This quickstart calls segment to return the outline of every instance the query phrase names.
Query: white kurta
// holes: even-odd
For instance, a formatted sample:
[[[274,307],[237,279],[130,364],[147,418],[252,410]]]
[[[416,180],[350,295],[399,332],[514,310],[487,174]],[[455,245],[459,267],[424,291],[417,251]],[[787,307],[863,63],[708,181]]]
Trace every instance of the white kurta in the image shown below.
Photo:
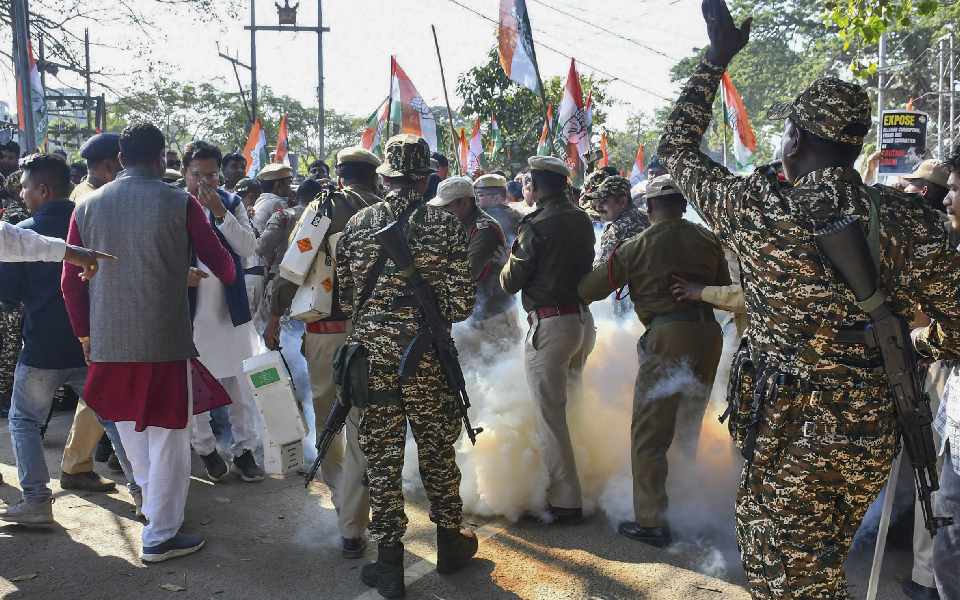
[[[29,262],[34,261],[57,262],[63,260],[66,249],[65,240],[43,236],[31,230],[23,229],[6,222],[0,222],[0,262]]]
[[[200,360],[217,379],[242,375],[242,361],[257,353],[259,342],[252,321],[236,327],[232,322],[226,302],[224,284],[214,276],[201,280],[197,290],[197,303],[194,321],[194,341],[198,351]],[[236,254],[245,260],[255,254],[256,239],[244,206],[239,203],[234,211],[226,214],[222,223],[217,226]],[[209,269],[201,262],[197,267],[209,273]]]

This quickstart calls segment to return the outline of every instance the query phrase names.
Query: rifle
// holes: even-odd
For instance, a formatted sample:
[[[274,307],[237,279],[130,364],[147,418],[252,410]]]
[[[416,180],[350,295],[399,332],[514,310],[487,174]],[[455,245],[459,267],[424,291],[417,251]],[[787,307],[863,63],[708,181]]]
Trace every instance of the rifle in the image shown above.
[[[454,341],[450,334],[450,325],[441,315],[434,290],[416,269],[406,239],[404,223],[398,220],[379,230],[375,235],[387,257],[393,261],[407,282],[409,290],[414,297],[423,318],[420,331],[406,349],[401,359],[398,373],[401,383],[414,374],[424,353],[432,347],[436,353],[449,388],[457,397],[457,408],[471,443],[475,445],[477,435],[482,432],[482,428],[474,428],[469,420],[468,411],[470,404],[463,375]]]
[[[343,428],[347,417],[350,411],[350,407],[346,406],[337,399],[332,409],[325,422],[323,430],[318,436],[316,444],[317,453],[317,457],[305,478],[305,487],[308,487],[315,477],[325,457],[334,438]]]
[[[875,237],[872,245],[876,248],[873,257],[857,218],[848,216],[815,232],[818,247],[853,293],[858,306],[870,316],[871,322],[864,331],[864,342],[868,349],[880,351],[905,450],[910,460],[926,527],[934,537],[938,528],[952,525],[952,517],[934,517],[931,502],[931,493],[939,489],[936,457],[931,426],[932,420],[929,397],[921,391],[915,352],[906,320],[893,312],[887,302],[885,291],[878,287],[879,238]],[[872,218],[871,234],[878,237],[878,225]]]

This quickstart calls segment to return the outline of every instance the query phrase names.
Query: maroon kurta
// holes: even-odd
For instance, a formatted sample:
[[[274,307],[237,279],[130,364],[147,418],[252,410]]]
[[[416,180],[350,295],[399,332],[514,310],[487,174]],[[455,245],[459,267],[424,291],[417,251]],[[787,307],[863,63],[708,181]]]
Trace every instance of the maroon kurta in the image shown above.
[[[138,432],[150,426],[172,429],[186,428],[188,415],[187,364],[192,366],[191,380],[193,385],[193,415],[231,403],[228,394],[195,357],[189,361],[180,361],[145,363],[90,363],[82,399],[102,418],[113,421],[134,421]],[[238,275],[230,255],[220,242],[196,199],[191,198],[188,208],[187,225],[192,246],[198,257],[225,284],[231,284]],[[65,263],[62,280],[62,288],[67,311],[77,337],[87,337],[89,333],[89,299],[87,282],[80,279],[81,268]],[[72,218],[67,243],[75,245],[84,245],[76,224]]]

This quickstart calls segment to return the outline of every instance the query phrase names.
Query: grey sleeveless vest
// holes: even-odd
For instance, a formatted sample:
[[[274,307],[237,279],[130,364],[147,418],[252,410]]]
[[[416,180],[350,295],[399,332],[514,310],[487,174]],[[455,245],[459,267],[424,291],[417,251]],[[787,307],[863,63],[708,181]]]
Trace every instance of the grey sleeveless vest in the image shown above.
[[[75,219],[85,246],[110,253],[118,257],[118,261],[101,261],[98,273],[89,283],[91,360],[95,362],[162,362],[184,360],[198,355],[193,343],[192,324],[189,311],[186,280],[191,254],[187,222],[188,194],[165,183],[139,169],[129,169],[120,173],[116,179],[93,192],[75,212]]]

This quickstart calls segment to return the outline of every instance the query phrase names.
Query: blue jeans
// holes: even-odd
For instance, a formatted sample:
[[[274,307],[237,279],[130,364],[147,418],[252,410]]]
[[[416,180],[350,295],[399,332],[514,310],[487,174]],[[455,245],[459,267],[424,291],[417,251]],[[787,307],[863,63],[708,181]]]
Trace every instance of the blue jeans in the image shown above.
[[[52,495],[48,485],[50,477],[44,456],[40,431],[51,409],[54,394],[59,387],[68,385],[75,390],[82,391],[86,378],[87,367],[68,369],[40,369],[18,362],[15,370],[9,424],[19,478],[24,500],[31,503],[38,503],[50,500]],[[112,443],[128,481],[133,482],[132,470],[125,454],[116,427],[113,423],[102,421],[105,430]],[[137,490],[136,484],[131,484],[131,492]]]
[[[934,514],[938,516],[952,516],[955,522],[952,526],[941,529],[934,538],[933,555],[933,567],[936,586],[940,596],[943,600],[960,598],[960,478],[954,469],[948,446],[941,473],[940,488],[934,497]]]

